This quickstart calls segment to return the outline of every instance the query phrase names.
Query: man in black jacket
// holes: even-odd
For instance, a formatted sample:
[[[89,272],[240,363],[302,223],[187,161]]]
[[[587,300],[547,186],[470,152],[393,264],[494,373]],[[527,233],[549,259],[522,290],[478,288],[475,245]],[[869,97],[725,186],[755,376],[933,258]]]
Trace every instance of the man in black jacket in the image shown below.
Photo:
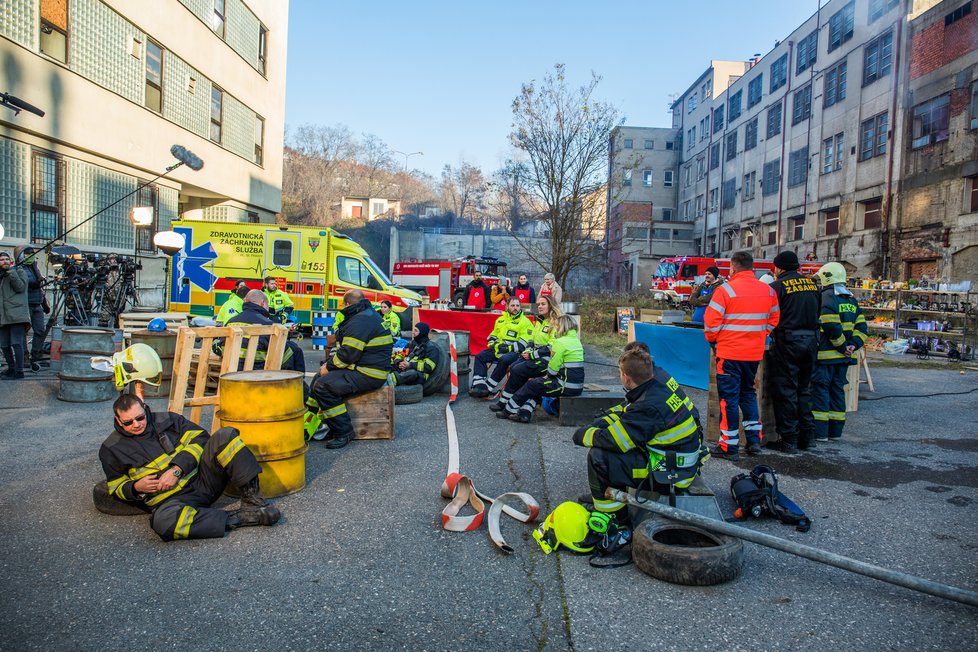
[[[109,494],[119,500],[137,504],[151,512],[151,527],[164,540],[223,537],[229,530],[244,526],[274,525],[282,515],[260,495],[258,479],[261,469],[255,457],[241,439],[237,430],[229,427],[220,429],[211,436],[196,424],[173,412],[156,415],[135,395],[125,394],[114,403],[114,430],[100,447],[99,458],[106,476]],[[211,507],[230,482],[237,487],[241,495],[241,509],[232,512]]]
[[[236,324],[271,325],[279,323],[270,319],[268,311],[268,298],[262,290],[251,290],[245,297],[245,301],[241,312],[234,315],[229,319],[226,325],[231,326]],[[304,355],[300,347],[291,340],[287,340],[281,366],[284,370],[293,370],[305,373]],[[254,368],[263,370],[269,343],[269,336],[260,336],[257,351]],[[248,340],[246,337],[242,343],[240,369],[247,352]]]
[[[30,351],[30,365],[35,371],[42,367],[50,366],[49,362],[43,360],[43,349],[46,333],[46,320],[45,315],[51,311],[43,288],[44,278],[39,269],[35,256],[35,250],[29,246],[21,245],[15,248],[15,256],[17,263],[21,265],[26,273],[28,288],[28,304],[30,315],[30,324],[33,334]],[[25,367],[28,365],[25,359]],[[27,351],[25,342],[25,353]]]
[[[343,320],[336,332],[336,343],[331,357],[322,365],[318,376],[313,382],[307,404],[311,411],[318,411],[322,419],[329,427],[329,435],[325,441],[328,448],[339,448],[348,444],[354,436],[353,426],[343,399],[380,388],[387,382],[391,361],[393,341],[390,331],[386,328],[380,315],[376,312],[360,290],[349,290],[344,296]]]
[[[481,272],[477,270],[473,272],[473,280],[465,287],[464,302],[465,306],[473,306],[478,310],[489,310],[492,306],[490,289],[482,279]]]
[[[798,273],[799,261],[794,251],[782,251],[773,260],[777,279],[770,284],[777,296],[780,310],[780,320],[773,332],[771,346],[766,358],[766,385],[771,394],[779,440],[766,445],[768,449],[788,454],[792,454],[815,447],[814,434],[815,427],[811,409],[811,379],[817,355],[820,300],[819,289],[814,280]]]

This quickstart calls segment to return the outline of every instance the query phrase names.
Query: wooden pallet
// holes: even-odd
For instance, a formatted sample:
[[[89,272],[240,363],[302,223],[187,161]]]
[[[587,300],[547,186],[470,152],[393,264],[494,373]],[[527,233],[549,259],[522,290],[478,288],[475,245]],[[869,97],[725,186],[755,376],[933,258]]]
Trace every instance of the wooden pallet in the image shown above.
[[[253,371],[260,336],[269,335],[269,343],[264,366],[266,370],[280,370],[288,335],[288,328],[280,323],[268,326],[254,325],[237,325],[226,327],[205,327],[199,328],[181,327],[178,332],[168,410],[182,415],[189,406],[191,422],[200,424],[204,407],[214,409],[210,428],[212,432],[220,428],[220,419],[216,409],[219,404],[219,387],[208,386],[207,379],[211,369],[211,359],[219,359],[211,348],[215,339],[224,338],[224,355],[220,358],[220,375],[233,371],[237,371],[244,338],[249,338],[242,370]],[[192,391],[188,399],[187,394],[191,384],[191,366],[196,353],[197,362]],[[197,338],[201,339],[200,348],[194,348]]]
[[[146,329],[150,321],[159,318],[165,321],[169,330],[178,330],[179,328],[188,326],[188,321],[189,317],[186,313],[169,312],[153,313],[132,312],[128,313],[124,313],[119,316],[119,327],[123,330],[124,346],[129,347],[131,336],[134,331]]]

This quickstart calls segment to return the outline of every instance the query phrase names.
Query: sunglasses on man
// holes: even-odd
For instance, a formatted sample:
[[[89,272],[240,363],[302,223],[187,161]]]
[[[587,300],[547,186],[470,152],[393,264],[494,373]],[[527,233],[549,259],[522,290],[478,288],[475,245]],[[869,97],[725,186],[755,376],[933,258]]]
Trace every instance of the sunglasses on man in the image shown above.
[[[119,420],[120,425],[124,427],[129,427],[135,422],[142,422],[146,420],[146,414],[144,413],[137,416],[132,419],[123,421],[124,420]]]

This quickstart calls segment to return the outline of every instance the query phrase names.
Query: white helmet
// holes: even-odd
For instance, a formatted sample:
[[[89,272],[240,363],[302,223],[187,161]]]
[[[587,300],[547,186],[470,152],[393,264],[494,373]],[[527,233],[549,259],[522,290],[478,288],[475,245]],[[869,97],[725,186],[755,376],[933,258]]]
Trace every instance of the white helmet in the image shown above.
[[[814,276],[819,280],[820,284],[824,287],[839,283],[844,283],[846,280],[846,271],[843,265],[837,262],[831,262],[822,266]]]

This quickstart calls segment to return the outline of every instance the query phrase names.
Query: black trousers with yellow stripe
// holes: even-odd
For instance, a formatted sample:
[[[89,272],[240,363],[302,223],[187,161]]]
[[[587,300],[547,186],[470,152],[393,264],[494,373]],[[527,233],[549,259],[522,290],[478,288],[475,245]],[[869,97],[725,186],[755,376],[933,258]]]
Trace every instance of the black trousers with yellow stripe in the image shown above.
[[[591,448],[588,453],[587,466],[589,487],[596,510],[608,513],[620,513],[623,520],[628,518],[624,503],[606,498],[605,491],[610,487],[621,490],[631,487],[637,488],[645,482],[648,476],[649,456],[644,448],[636,448],[623,453],[610,451],[602,448]]]
[[[238,429],[225,427],[212,434],[204,447],[196,473],[181,493],[174,495],[155,507],[151,517],[151,526],[164,541],[184,539],[224,537],[230,512],[210,507],[222,494],[229,483],[239,487],[247,484],[260,473],[261,469],[255,457],[240,438]]]

